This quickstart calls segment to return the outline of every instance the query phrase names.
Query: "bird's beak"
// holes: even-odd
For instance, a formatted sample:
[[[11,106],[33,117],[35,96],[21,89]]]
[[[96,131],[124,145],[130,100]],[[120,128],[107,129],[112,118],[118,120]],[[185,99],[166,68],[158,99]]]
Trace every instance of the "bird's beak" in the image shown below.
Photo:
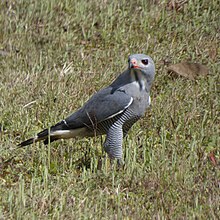
[[[140,68],[137,63],[137,60],[136,59],[132,59],[130,62],[129,67],[130,65],[130,69],[135,69]]]

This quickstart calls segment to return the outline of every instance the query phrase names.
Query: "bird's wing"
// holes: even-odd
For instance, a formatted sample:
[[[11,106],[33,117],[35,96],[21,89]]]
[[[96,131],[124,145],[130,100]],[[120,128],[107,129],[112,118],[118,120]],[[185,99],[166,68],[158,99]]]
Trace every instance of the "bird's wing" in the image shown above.
[[[104,89],[93,95],[91,99],[87,101],[83,107],[76,112],[71,115],[63,121],[69,129],[73,129],[91,125],[91,124],[100,122],[112,117],[121,113],[132,104],[133,100],[133,99],[130,95],[126,94],[124,90],[122,90],[118,89],[113,92],[110,91],[113,91],[111,87],[107,87],[109,88]]]
[[[92,127],[96,124],[100,122],[115,116],[121,113],[131,105],[134,99],[123,90],[118,89],[114,90],[111,86],[101,90],[90,98],[84,105],[84,106],[74,113],[65,119],[59,122],[53,126],[49,129],[45,129],[37,134],[37,138],[28,140],[19,145],[24,146],[34,142],[33,140],[37,141],[43,139],[48,136],[49,133],[54,135],[50,138],[50,142],[65,136],[64,135],[65,131],[69,131],[86,127]],[[56,137],[57,131],[59,131],[59,138]],[[45,143],[48,144],[48,139],[46,139]]]

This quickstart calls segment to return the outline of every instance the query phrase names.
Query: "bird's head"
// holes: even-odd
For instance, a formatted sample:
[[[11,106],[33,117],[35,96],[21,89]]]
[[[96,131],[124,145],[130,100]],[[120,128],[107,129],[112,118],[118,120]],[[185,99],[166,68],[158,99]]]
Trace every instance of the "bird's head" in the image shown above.
[[[132,54],[134,55],[130,55],[128,59],[128,68],[133,76],[135,80],[139,82],[144,80],[146,84],[148,84],[150,87],[154,79],[155,73],[155,66],[153,61],[152,58],[144,54]]]

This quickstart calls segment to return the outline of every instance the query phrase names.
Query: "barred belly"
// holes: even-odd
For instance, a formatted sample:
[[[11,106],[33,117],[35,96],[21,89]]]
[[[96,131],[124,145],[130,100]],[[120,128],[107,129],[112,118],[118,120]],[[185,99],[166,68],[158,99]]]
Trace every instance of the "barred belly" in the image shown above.
[[[102,134],[106,134],[110,128],[110,127],[114,126],[115,127],[120,127],[121,125],[123,132],[123,133],[125,137],[127,133],[136,121],[137,122],[140,118],[140,116],[135,115],[132,110],[127,109],[122,113],[111,118],[110,118],[98,123],[98,124],[94,126],[93,130],[95,130],[98,135]]]
[[[104,144],[105,151],[107,152],[110,158],[114,158],[121,159],[122,157],[122,144],[123,138],[127,133],[132,126],[140,117],[135,114],[134,113],[134,112],[128,109],[122,113],[97,124],[97,134],[105,134],[107,135],[106,140]]]

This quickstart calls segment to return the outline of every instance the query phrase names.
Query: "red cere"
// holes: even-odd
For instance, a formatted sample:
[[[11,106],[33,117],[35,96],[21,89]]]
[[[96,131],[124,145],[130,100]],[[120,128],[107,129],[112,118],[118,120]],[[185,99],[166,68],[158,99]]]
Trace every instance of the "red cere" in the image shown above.
[[[135,65],[134,65],[130,68],[141,68],[139,66]]]

